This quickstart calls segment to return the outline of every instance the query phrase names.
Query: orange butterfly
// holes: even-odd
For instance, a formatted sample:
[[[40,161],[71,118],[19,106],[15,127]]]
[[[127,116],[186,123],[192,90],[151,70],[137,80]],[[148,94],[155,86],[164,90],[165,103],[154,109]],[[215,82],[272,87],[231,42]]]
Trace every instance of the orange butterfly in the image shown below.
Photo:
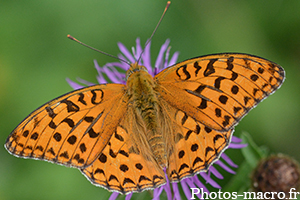
[[[165,167],[169,179],[173,182],[206,170],[220,155],[230,142],[234,126],[254,107],[262,100],[279,88],[284,79],[284,71],[282,67],[268,60],[247,54],[232,54],[228,53],[204,56],[187,60],[165,69],[153,78],[144,66],[133,63],[127,72],[127,84],[105,84],[92,86],[70,92],[43,105],[28,116],[9,136],[5,145],[6,149],[15,156],[45,160],[80,169],[89,179],[92,183],[125,194],[131,192],[139,192],[145,189],[158,187],[166,182],[163,168]]]

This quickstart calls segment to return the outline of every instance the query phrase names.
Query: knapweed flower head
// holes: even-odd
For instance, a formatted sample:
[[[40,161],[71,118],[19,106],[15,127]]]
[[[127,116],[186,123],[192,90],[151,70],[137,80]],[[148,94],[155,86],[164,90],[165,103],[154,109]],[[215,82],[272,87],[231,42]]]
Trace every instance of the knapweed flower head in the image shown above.
[[[296,199],[296,191],[299,191],[300,187],[300,170],[299,163],[295,160],[287,155],[281,154],[273,155],[260,160],[258,164],[254,170],[252,176],[252,188],[257,194],[262,193],[266,195],[270,200],[274,194],[278,194],[277,196],[279,199],[279,195],[287,197],[281,199]]]
[[[201,172],[197,175],[183,179],[179,182],[170,182],[167,175],[166,176],[167,183],[153,190],[153,199],[158,200],[162,193],[165,192],[168,200],[180,200],[181,198],[179,187],[181,185],[183,192],[187,199],[191,199],[192,195],[191,188],[197,188],[204,192],[209,193],[206,184],[210,185],[215,188],[221,189],[221,186],[212,178],[214,177],[218,179],[223,179],[222,175],[215,167],[216,164],[226,171],[232,174],[236,174],[230,167],[236,168],[238,166],[224,153],[222,153],[219,160],[217,160],[214,164],[210,166],[207,172]],[[136,41],[136,48],[133,47],[131,52],[121,43],[117,43],[122,54],[117,55],[122,60],[128,61],[130,63],[140,62],[138,64],[147,67],[148,73],[154,76],[164,69],[175,64],[178,58],[179,52],[175,52],[171,57],[169,43],[171,42],[167,39],[163,45],[162,45],[153,67],[151,60],[150,51],[151,42],[150,41],[143,51],[139,37]],[[104,84],[109,82],[126,84],[126,77],[125,73],[129,68],[128,63],[122,61],[118,62],[107,63],[101,68],[96,61],[94,61],[95,67],[98,73],[97,80],[99,84]],[[74,82],[67,78],[67,82],[75,89],[79,89],[86,85],[90,86],[95,84],[81,79],[77,79],[81,84]],[[245,147],[247,145],[241,143],[241,139],[234,136],[232,136],[230,145],[227,148],[237,149]],[[113,200],[117,198],[119,194],[118,192],[113,192],[109,200]],[[126,200],[130,199],[133,193],[129,193],[126,197]],[[198,199],[202,199],[201,192],[197,194]],[[166,175],[166,170],[164,168],[165,173]]]

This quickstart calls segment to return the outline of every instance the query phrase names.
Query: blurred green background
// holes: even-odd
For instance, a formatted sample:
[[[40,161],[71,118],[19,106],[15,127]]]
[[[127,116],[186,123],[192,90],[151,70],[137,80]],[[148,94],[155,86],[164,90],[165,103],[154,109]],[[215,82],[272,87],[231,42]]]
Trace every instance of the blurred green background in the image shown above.
[[[104,1],[89,0],[83,1],[75,0],[71,1],[65,0],[40,1],[2,0],[0,6],[0,124],[1,128],[0,141],[0,200],[25,199],[107,199],[110,193],[103,189],[91,185],[78,170],[64,167],[40,161],[19,159],[9,154],[3,146],[8,135],[29,113],[47,101],[72,90],[65,80],[67,76],[73,80],[79,77],[92,82],[96,82],[96,71],[93,66],[93,58],[101,65],[116,60],[83,47],[66,38],[68,33],[92,46],[116,56],[119,52],[116,42],[122,42],[129,48],[134,45],[137,37],[144,43],[151,34],[163,11],[167,1],[124,0]],[[273,152],[281,152],[300,160],[300,88],[300,1],[271,0],[267,1],[254,0],[248,1],[230,0],[226,1],[180,0],[173,0],[169,10],[162,23],[152,40],[151,49],[153,61],[161,45],[167,38],[171,39],[172,52],[180,51],[179,61],[206,54],[226,52],[236,52],[253,54],[273,61],[283,66],[286,72],[286,80],[280,90],[263,102],[243,119],[236,128],[235,135],[239,136],[242,131],[248,131],[258,145],[265,145]],[[237,164],[241,163],[243,159],[239,150],[226,151]],[[227,184],[225,179],[221,184]]]

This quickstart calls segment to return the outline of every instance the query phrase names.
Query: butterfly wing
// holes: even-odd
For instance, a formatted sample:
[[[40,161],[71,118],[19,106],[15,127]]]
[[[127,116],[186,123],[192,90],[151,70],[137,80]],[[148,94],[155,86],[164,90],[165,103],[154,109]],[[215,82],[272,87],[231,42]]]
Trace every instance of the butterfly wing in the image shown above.
[[[171,105],[180,110],[185,112],[186,114],[202,124],[212,129],[219,131],[228,131],[234,127],[241,119],[244,116],[261,101],[279,88],[284,80],[284,71],[282,67],[272,62],[262,58],[246,54],[220,54],[204,56],[187,60],[170,67],[164,70],[154,77],[157,84],[156,90],[162,98],[166,100]]]
[[[165,134],[167,150],[168,166],[166,171],[171,182],[178,181],[184,178],[192,176],[201,171],[206,171],[213,162],[217,160],[223,151],[227,148],[230,143],[231,137],[233,133],[233,129],[221,132],[212,129],[197,121],[193,118],[189,116],[183,111],[177,109],[172,106],[163,99],[160,99],[160,107],[169,128],[169,134]]]
[[[133,108],[129,106],[127,112],[110,139],[107,146],[103,150],[98,159],[89,166],[87,168],[81,169],[82,173],[94,184],[105,188],[112,191],[117,191],[123,194],[126,194],[130,192],[140,192],[146,189],[152,189],[158,187],[166,182],[164,172],[160,166],[157,163],[150,149],[146,144],[145,134],[143,132],[143,128],[141,119],[135,118],[135,112]]]
[[[245,115],[262,100],[279,88],[284,80],[284,71],[279,65],[264,59],[258,57],[245,54],[217,54],[192,59],[179,63],[160,72],[155,78],[157,85],[155,89],[160,97],[160,104],[165,115],[169,117],[173,124],[172,137],[167,139],[169,140],[168,149],[168,165],[167,172],[168,176],[171,181],[177,181],[183,178],[191,176],[201,171],[206,171],[213,162],[217,160],[222,152],[228,147],[233,132],[233,128],[239,121]]]
[[[33,112],[18,125],[8,137],[5,146],[8,151],[12,154],[19,157],[39,159],[61,164],[80,168],[88,166],[96,159],[107,144],[118,124],[126,111],[127,101],[125,93],[125,86],[120,84],[107,84],[105,85],[97,85],[88,87],[71,92],[55,99],[45,104]],[[110,123],[104,123],[104,121],[110,121]]]

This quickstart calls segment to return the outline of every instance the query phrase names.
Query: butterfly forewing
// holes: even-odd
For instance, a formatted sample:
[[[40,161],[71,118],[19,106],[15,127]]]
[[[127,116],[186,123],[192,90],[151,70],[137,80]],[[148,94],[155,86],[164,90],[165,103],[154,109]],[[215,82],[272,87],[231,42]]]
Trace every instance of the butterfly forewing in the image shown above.
[[[46,160],[65,165],[79,167],[83,167],[91,164],[99,155],[108,142],[114,130],[119,123],[120,119],[126,111],[127,100],[124,95],[124,85],[118,84],[108,84],[106,85],[99,85],[88,87],[69,93],[51,101],[42,106],[29,115],[11,134],[8,138],[5,145],[8,151],[17,156]],[[111,123],[104,123],[105,120],[109,120]]]
[[[188,115],[210,128],[220,131],[227,131],[237,124],[240,120],[247,112],[258,104],[262,100],[279,88],[284,79],[284,71],[279,65],[264,59],[246,54],[216,54],[187,60],[170,67],[164,70],[154,77],[157,84],[156,91],[170,104],[176,108],[183,111]]]

